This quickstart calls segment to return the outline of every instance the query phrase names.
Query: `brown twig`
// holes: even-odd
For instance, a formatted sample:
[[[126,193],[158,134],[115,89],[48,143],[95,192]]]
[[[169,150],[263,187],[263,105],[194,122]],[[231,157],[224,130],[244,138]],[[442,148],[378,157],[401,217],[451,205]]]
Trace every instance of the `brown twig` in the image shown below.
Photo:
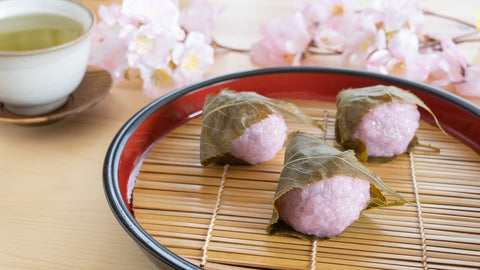
[[[471,28],[475,29],[474,31],[454,37],[451,39],[457,44],[469,42],[479,42],[480,40],[479,38],[475,38],[465,39],[466,38],[479,33],[475,25],[460,19],[445,15],[440,14],[430,11],[424,9],[423,12],[426,15],[432,16],[451,21],[464,25]],[[440,44],[440,40],[429,37],[428,41],[422,44],[422,48],[439,46],[438,45]]]
[[[449,16],[436,13],[432,11],[429,11],[424,9],[422,10],[425,15],[435,16],[436,17],[448,20],[460,23],[469,27],[476,29],[476,27],[475,25],[460,19]]]
[[[337,50],[329,48],[325,48],[323,49],[327,51],[319,51],[320,49],[319,47],[312,43],[313,44],[309,47],[308,52],[309,53],[313,55],[338,55],[344,53],[340,50]]]
[[[455,41],[457,44],[469,42],[480,42],[480,38],[471,38],[473,39],[469,39],[457,40]]]

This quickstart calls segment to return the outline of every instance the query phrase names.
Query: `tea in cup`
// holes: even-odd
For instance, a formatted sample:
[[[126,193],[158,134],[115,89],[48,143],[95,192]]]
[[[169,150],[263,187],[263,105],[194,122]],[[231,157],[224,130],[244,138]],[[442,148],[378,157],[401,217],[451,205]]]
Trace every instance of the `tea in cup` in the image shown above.
[[[90,37],[96,20],[93,12],[81,3],[69,0],[1,0],[0,5],[0,66],[0,100],[8,111],[23,115],[40,115],[53,111],[65,104],[71,94],[81,82],[86,72],[90,50]]]

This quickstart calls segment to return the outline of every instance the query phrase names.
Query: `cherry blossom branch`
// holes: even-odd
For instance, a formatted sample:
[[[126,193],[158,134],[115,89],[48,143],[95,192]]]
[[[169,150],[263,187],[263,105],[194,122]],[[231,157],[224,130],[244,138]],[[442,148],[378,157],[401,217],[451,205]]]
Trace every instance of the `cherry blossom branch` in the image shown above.
[[[250,56],[253,63],[260,66],[300,65],[309,55],[339,55],[339,65],[387,74],[392,74],[416,81],[427,82],[436,85],[454,84],[459,95],[480,96],[480,68],[469,65],[456,46],[460,43],[479,42],[478,38],[471,37],[474,33],[452,37],[435,38],[424,31],[423,24],[425,15],[433,16],[461,24],[474,29],[475,25],[456,18],[421,9],[418,0],[390,1],[374,1],[367,8],[360,10],[355,9],[354,1],[330,0],[318,0],[314,2],[302,2],[295,5],[296,11],[261,26],[262,39],[254,44]]]
[[[470,36],[479,34],[478,30],[474,30],[476,31],[473,31],[469,33],[457,36],[452,39],[455,41],[460,41],[465,38],[470,37]]]
[[[466,39],[466,38],[479,33],[475,25],[461,19],[456,18],[454,17],[441,14],[431,11],[424,9],[422,10],[423,14],[443,19],[461,24],[471,28],[475,29],[474,31],[462,35],[456,36],[452,38],[453,42],[457,44],[471,42],[480,42],[480,38],[474,38]],[[438,46],[440,45],[440,41],[433,38],[429,37],[429,40],[425,42],[421,45],[421,48],[433,47]]]
[[[468,39],[457,41],[457,43],[473,42],[480,42],[480,38],[475,38],[477,39]]]
[[[342,53],[342,51],[329,48],[325,48],[323,49],[327,51],[320,51],[318,47],[315,46],[313,47],[308,48],[308,53],[312,54],[313,55],[327,56],[332,55],[341,55]]]
[[[478,34],[478,31],[452,38],[452,41],[456,44],[478,42],[480,42],[480,38],[471,38],[467,39],[466,37],[470,36],[474,34]],[[427,41],[421,42],[420,47],[422,49],[429,48],[440,49],[441,41],[437,39],[431,37],[427,37]]]
[[[424,9],[423,8],[423,13],[426,15],[434,16],[440,18],[455,22],[465,25],[474,29],[477,27],[475,25],[463,20],[453,17],[445,15],[439,14],[435,12]]]
[[[295,3],[293,12],[261,26],[262,39],[255,43],[248,49],[234,48],[220,43],[212,37],[217,14],[208,0],[195,0],[187,7],[181,10],[176,0],[124,0],[107,6],[101,5],[98,11],[99,21],[93,33],[90,64],[102,67],[109,71],[115,81],[122,79],[129,68],[137,69],[143,82],[143,94],[150,98],[156,98],[166,91],[201,79],[214,63],[215,49],[248,54],[252,62],[259,66],[301,65],[308,56],[339,56],[339,65],[400,76],[419,81],[429,80],[434,85],[454,84],[459,94],[480,97],[480,67],[471,67],[455,45],[462,43],[480,42],[480,38],[473,36],[477,31],[453,37],[435,38],[424,32],[422,26],[425,14],[461,24],[475,30],[475,25],[460,19],[420,9],[419,0],[388,1],[374,0],[370,6],[361,10],[355,10],[355,1],[333,0],[319,0]]]

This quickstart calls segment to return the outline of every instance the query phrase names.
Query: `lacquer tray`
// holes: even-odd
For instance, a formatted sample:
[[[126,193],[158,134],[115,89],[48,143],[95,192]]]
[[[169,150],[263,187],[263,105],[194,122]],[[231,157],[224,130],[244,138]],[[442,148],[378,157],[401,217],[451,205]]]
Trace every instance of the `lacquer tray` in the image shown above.
[[[480,264],[480,113],[477,107],[444,91],[401,79],[353,70],[303,67],[265,69],[234,74],[211,79],[177,91],[151,104],[134,116],[122,129],[112,143],[105,161],[104,175],[107,198],[114,213],[125,228],[155,262],[178,269],[446,269],[477,269]],[[382,83],[396,85],[414,92],[432,109],[449,135],[445,135],[435,126],[431,117],[422,109],[421,125],[417,133],[420,142],[441,148],[440,153],[418,148],[386,164],[365,164],[387,184],[402,195],[413,204],[389,208],[368,210],[341,235],[328,240],[311,242],[290,237],[266,235],[265,228],[273,212],[271,203],[283,162],[283,150],[274,159],[256,166],[219,166],[201,167],[199,159],[199,141],[201,122],[201,110],[205,96],[227,87],[239,91],[255,91],[261,94],[294,102],[305,112],[311,115],[326,128],[325,132],[288,120],[289,131],[300,129],[324,139],[340,148],[334,141],[335,94],[344,88],[369,86]]]

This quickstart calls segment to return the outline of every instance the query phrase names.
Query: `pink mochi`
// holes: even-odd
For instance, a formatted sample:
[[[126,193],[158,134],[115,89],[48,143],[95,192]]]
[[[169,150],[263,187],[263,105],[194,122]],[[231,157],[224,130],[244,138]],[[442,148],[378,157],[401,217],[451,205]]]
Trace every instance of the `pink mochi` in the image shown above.
[[[315,183],[302,188],[295,188],[287,192],[276,201],[276,207],[279,214],[279,218],[291,226],[294,230],[307,235],[314,235],[321,238],[334,236],[341,233],[356,220],[358,219],[361,212],[367,205],[370,199],[370,182],[360,179],[339,175]]]
[[[230,150],[230,154],[247,162],[253,165],[270,160],[280,151],[283,146],[286,136],[287,127],[283,117],[279,114],[272,114],[257,123],[252,125],[245,130],[244,134],[233,140]]]
[[[360,139],[365,145],[368,152],[368,156],[377,157],[390,157],[402,154],[407,150],[409,144],[415,135],[415,133],[419,126],[419,122],[420,114],[415,104],[406,103],[386,103],[371,110],[364,116],[356,128],[355,132],[351,135],[351,140]]]

